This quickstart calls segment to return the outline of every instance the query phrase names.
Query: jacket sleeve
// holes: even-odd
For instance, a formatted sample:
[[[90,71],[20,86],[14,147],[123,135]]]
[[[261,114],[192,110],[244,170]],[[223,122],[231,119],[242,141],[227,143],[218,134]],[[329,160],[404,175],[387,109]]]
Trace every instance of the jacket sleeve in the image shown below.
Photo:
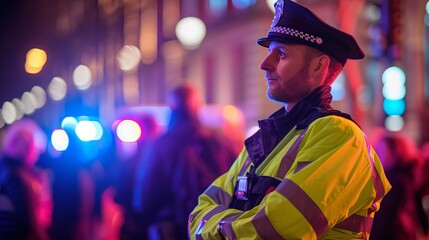
[[[376,195],[371,173],[370,154],[374,154],[372,149],[368,149],[363,136],[359,128],[347,120],[337,117],[325,117],[314,122],[310,125],[300,146],[299,151],[292,165],[284,179],[274,191],[266,195],[260,204],[246,212],[242,212],[234,209],[228,209],[228,205],[223,205],[223,199],[231,198],[237,174],[237,168],[243,164],[234,164],[229,173],[221,177],[200,197],[198,205],[192,213],[190,219],[190,234],[192,239],[219,239],[223,237],[229,239],[315,239],[320,238],[337,224],[352,215],[358,213],[365,215],[374,202]],[[269,165],[260,171],[261,175],[275,176],[279,165],[278,161]],[[383,189],[384,193],[388,191],[390,187],[376,158],[376,169],[380,170],[381,182],[386,183]],[[219,236],[219,230],[223,236]]]
[[[246,151],[243,149],[236,161],[232,165],[228,172],[219,177],[206,189],[204,193],[199,196],[198,204],[191,213],[189,217],[189,223],[188,230],[190,235],[190,239],[222,239],[218,231],[219,221],[229,216],[233,216],[243,212],[236,209],[229,209],[229,205],[232,200],[233,192],[239,171],[244,162],[247,155]]]

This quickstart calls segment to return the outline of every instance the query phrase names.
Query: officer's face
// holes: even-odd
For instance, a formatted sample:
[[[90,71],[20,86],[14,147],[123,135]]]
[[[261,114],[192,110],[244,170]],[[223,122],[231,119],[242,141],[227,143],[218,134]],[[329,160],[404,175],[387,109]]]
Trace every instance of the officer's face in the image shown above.
[[[268,87],[267,92],[269,98],[273,100],[285,103],[288,105],[288,110],[296,104],[300,100],[309,94],[318,86],[310,76],[309,71],[309,67],[311,59],[309,54],[310,48],[304,45],[292,44],[285,44],[277,42],[271,42],[269,46],[269,52],[260,65],[260,69],[264,70]]]

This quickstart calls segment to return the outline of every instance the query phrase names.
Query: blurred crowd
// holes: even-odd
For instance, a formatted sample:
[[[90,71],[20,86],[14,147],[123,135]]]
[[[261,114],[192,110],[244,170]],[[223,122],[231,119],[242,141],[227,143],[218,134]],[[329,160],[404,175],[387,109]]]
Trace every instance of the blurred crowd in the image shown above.
[[[391,191],[386,195],[381,204],[380,210],[376,213],[371,234],[371,239],[428,239],[429,193],[429,175],[427,174],[429,169],[429,142],[419,144],[414,141],[408,136],[402,133],[382,132],[379,136],[374,139],[374,147],[381,160],[388,179],[392,186]]]
[[[195,86],[185,83],[172,90],[168,100],[171,113],[167,127],[161,127],[152,114],[143,114],[138,121],[143,134],[136,143],[124,143],[118,139],[96,159],[84,160],[84,152],[89,150],[81,142],[73,129],[65,128],[70,142],[66,150],[53,157],[48,154],[46,136],[38,124],[30,119],[23,119],[4,128],[0,137],[1,144],[0,173],[0,239],[30,240],[94,240],[187,239],[186,227],[189,213],[197,203],[197,198],[215,178],[228,170],[241,148],[242,136],[233,135],[238,131],[230,131],[228,135],[222,126],[205,126],[200,120],[201,97]],[[130,147],[138,151],[128,151]]]
[[[70,146],[60,156],[53,159],[46,154],[46,136],[35,121],[24,119],[7,126],[1,133],[0,182],[0,239],[63,240],[98,240],[187,239],[186,227],[188,214],[196,204],[197,198],[215,178],[228,170],[241,148],[243,136],[229,136],[228,132],[215,130],[203,125],[196,114],[201,106],[201,100],[197,90],[191,85],[185,84],[171,91],[169,102],[171,113],[168,129],[162,130],[152,115],[141,116],[142,136],[138,142],[138,151],[132,155],[125,155],[116,143],[96,161],[78,161],[82,148],[73,131],[68,131]],[[404,134],[385,131],[370,139],[383,164],[387,176],[393,188],[384,199],[374,219],[371,239],[429,239],[429,147],[429,143],[417,143]]]

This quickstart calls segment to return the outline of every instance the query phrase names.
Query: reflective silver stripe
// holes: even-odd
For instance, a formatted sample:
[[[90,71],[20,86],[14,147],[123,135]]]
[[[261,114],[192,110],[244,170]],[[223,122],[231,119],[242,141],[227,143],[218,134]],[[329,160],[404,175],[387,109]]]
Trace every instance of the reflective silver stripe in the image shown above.
[[[216,207],[210,211],[205,215],[202,218],[196,232],[196,239],[203,239],[201,235],[203,229],[207,221],[216,214],[217,214],[225,210],[226,209],[222,206],[218,206]]]
[[[311,163],[313,162],[311,161],[307,161],[309,162],[297,162],[297,165],[294,171],[294,174],[298,172],[304,168]]]
[[[188,220],[188,225],[190,225],[190,224],[201,211],[198,211],[193,214],[190,214]]]
[[[236,237],[232,227],[232,222],[240,216],[242,215],[242,213],[238,213],[238,214],[233,215],[226,218],[219,223],[222,235],[228,237],[229,240],[237,239],[237,237]]]
[[[277,232],[265,213],[265,208],[263,208],[255,215],[251,221],[255,228],[259,236],[263,239],[278,240],[276,239],[283,240],[283,237],[278,233]]]
[[[302,214],[312,227],[318,237],[325,233],[329,228],[327,220],[320,208],[316,204],[299,186],[292,181],[288,179],[284,179],[277,188],[276,191],[280,193],[292,203],[298,211]]]
[[[216,204],[228,207],[232,199],[232,198],[229,194],[219,187],[212,185],[203,193],[209,196]]]
[[[370,145],[368,140],[366,136],[364,134],[366,145],[370,159],[370,163],[372,176],[372,180],[376,191],[376,196],[374,200],[374,202],[376,202],[382,198],[385,194],[384,186],[381,180],[381,178],[374,164],[373,154],[372,154]]]
[[[372,221],[373,223],[373,218],[368,216],[368,217],[361,216],[356,214],[353,214],[347,218],[336,225],[335,224],[334,228],[346,230],[354,232],[365,232],[369,233],[371,231]]]
[[[190,214],[189,218],[188,219],[188,239],[191,239],[190,235],[191,223],[195,218],[201,211],[198,211],[193,214]],[[197,239],[199,239],[198,237],[197,235]]]
[[[293,144],[288,150],[282,159],[276,175],[277,178],[284,178],[286,174],[289,170],[293,163],[297,155],[300,145],[305,134],[307,130],[306,128],[298,137]]]
[[[240,170],[239,173],[238,177],[239,176],[243,176],[245,173],[251,162],[250,157],[247,157],[247,158],[244,164]]]
[[[209,212],[204,216],[203,216],[202,220],[206,220],[206,221],[210,219],[210,218],[216,214],[217,214],[225,210],[225,208],[221,206],[218,206],[216,207]]]
[[[350,216],[341,222],[335,225],[334,228],[342,229],[351,231],[356,232],[365,232],[370,233],[372,227],[373,219],[370,214],[375,211],[374,204],[368,210],[368,216],[364,217],[356,214]],[[379,173],[375,167],[374,162],[373,155],[371,151],[371,147],[367,138],[364,133],[366,145],[370,160],[370,165],[373,184],[376,192],[376,196],[373,202],[373,204],[382,198],[385,194],[384,186],[381,180]]]

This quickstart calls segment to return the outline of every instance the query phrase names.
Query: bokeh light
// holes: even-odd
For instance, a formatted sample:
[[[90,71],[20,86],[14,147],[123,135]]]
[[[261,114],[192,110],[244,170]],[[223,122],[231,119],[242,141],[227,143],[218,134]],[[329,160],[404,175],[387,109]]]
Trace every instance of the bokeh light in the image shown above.
[[[6,124],[10,124],[16,121],[17,115],[15,105],[13,104],[9,101],[5,101],[2,106],[2,109],[1,114]]]
[[[120,69],[124,71],[129,71],[133,70],[137,67],[140,62],[142,56],[140,50],[136,46],[130,45],[125,45],[119,52],[117,58],[118,64]]]
[[[119,139],[124,142],[135,142],[140,139],[142,133],[141,128],[138,123],[132,120],[131,120],[125,119],[127,120],[122,120],[118,125],[116,131],[116,133]]]
[[[79,139],[86,142],[89,141],[99,140],[102,136],[103,135],[103,131],[100,123],[99,123],[95,121],[86,120],[82,120],[77,123],[77,124],[75,128],[76,135],[77,135]]]
[[[74,117],[65,117],[61,122],[61,128],[66,129],[75,130],[76,126],[78,122],[76,118]]]
[[[389,82],[389,83],[384,85],[382,91],[383,95],[386,99],[393,100],[397,100],[402,99],[404,98],[406,93],[406,89],[404,85],[401,85],[396,82]]]
[[[101,124],[97,121],[91,121],[95,128],[96,129],[95,134],[93,140],[100,140],[102,138],[103,134],[103,128]]]
[[[404,113],[406,108],[406,104],[404,100],[402,99],[394,100],[384,99],[383,102],[383,108],[385,112],[388,116],[397,115],[403,115]]]
[[[141,53],[141,61],[145,64],[151,64],[155,62],[157,58],[158,52],[158,44],[159,40],[158,38],[159,33],[157,28],[158,24],[157,17],[157,12],[155,8],[146,8],[143,14],[140,15],[140,28],[143,34],[140,34],[139,48]],[[163,11],[166,10],[167,6],[163,6]],[[171,16],[173,20],[176,17]],[[169,8],[172,5],[169,3]],[[167,16],[164,20],[169,18]]]
[[[235,106],[231,105],[227,105],[223,108],[222,112],[224,119],[233,124],[236,124],[241,122],[242,120],[242,116],[240,111]]]
[[[406,80],[406,77],[404,71],[400,68],[396,66],[393,66],[388,68],[383,72],[382,76],[382,80],[383,84],[389,84],[389,82],[393,82],[397,84],[404,84]]]
[[[26,72],[32,74],[36,74],[40,72],[45,64],[47,60],[47,55],[45,51],[41,49],[35,48],[28,50],[26,57],[25,68]]]
[[[345,77],[343,72],[341,72],[331,86],[332,91],[331,91],[333,99],[333,101],[340,101],[344,99],[345,93],[346,92],[345,87]]]
[[[225,12],[225,9],[226,11],[228,5],[228,1],[226,0],[209,0],[209,5],[212,12],[218,13]]]
[[[91,70],[86,66],[84,65],[80,65],[76,67],[73,73],[73,82],[77,89],[81,90],[85,90],[89,88],[91,86],[92,82]]]
[[[378,22],[381,18],[381,11],[380,7],[375,4],[371,3],[367,4],[366,3],[364,10],[363,8],[363,13],[364,17],[370,21],[371,22]]]
[[[54,77],[51,81],[48,87],[48,93],[51,99],[58,101],[62,100],[66,96],[67,90],[67,84],[63,78],[58,77]]]
[[[403,70],[397,66],[393,66],[388,68],[383,72],[382,76],[382,80],[383,84],[382,93],[384,98],[383,103],[383,109],[387,116],[385,120],[385,128],[390,131],[400,131],[404,126],[404,120],[402,116],[406,110],[406,100],[405,102],[406,88],[405,84],[406,80],[406,76]]]
[[[5,124],[5,122],[1,114],[0,115],[0,128],[3,128]],[[0,108],[0,114],[2,110]]]
[[[425,6],[426,13],[429,14],[429,1],[428,1]]]
[[[33,114],[36,108],[36,102],[37,102],[36,98],[33,93],[29,92],[24,92],[21,98],[22,103],[23,101],[24,107],[24,113],[28,115]]]
[[[183,46],[188,49],[197,49],[205,37],[206,33],[206,27],[203,21],[196,17],[185,17],[178,22],[176,26],[175,32],[178,39]]]
[[[384,71],[382,77],[383,87],[382,91],[383,95],[386,99],[393,100],[398,100],[404,98],[404,97],[406,93],[405,83],[406,79],[405,73],[403,72],[401,68],[394,66],[390,67]]]
[[[35,108],[38,109],[42,108],[45,105],[46,101],[46,92],[42,87],[35,85],[37,86],[33,86],[30,92],[35,96],[35,100],[36,100],[35,104]]]
[[[385,121],[385,125],[386,129],[390,131],[395,132],[402,130],[404,127],[404,120],[402,116],[400,116],[394,115],[396,116],[390,116],[386,117]]]
[[[14,104],[16,112],[16,120],[18,120],[22,118],[24,116],[25,112],[25,108],[24,104],[20,99],[16,98],[15,97],[12,101],[13,105]]]
[[[234,6],[235,7],[239,9],[244,9],[256,3],[256,0],[232,0],[232,2]]]
[[[65,130],[61,129],[57,129],[53,131],[51,137],[51,143],[55,150],[58,151],[64,151],[68,148],[69,142],[69,138]]]

